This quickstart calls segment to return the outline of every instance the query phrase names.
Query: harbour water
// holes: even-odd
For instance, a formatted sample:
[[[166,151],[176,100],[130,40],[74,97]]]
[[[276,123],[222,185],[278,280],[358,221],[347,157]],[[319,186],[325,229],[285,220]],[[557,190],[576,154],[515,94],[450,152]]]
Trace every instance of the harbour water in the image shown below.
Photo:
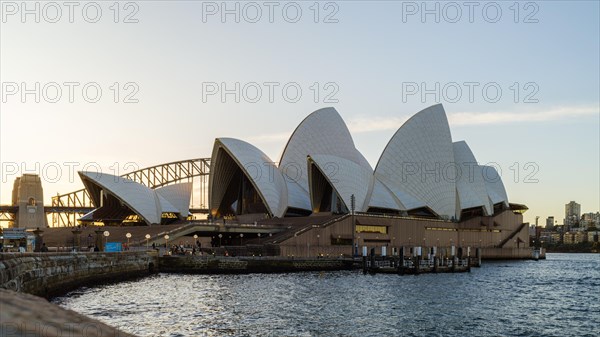
[[[382,275],[363,275],[360,271],[344,272],[315,272],[284,274],[204,275],[160,274],[136,281],[80,289],[52,301],[60,305],[140,336],[470,336],[600,336],[600,254],[548,254],[546,261],[484,261],[482,268],[474,268],[471,273],[447,274],[429,274],[414,276]]]

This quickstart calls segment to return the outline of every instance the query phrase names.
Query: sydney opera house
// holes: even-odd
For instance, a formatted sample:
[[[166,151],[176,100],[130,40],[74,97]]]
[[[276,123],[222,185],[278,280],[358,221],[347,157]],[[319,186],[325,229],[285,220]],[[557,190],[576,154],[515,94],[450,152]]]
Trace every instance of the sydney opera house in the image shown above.
[[[453,141],[447,117],[442,105],[434,105],[419,112],[406,121],[388,141],[374,169],[356,147],[351,134],[343,119],[334,108],[320,109],[307,116],[290,136],[280,158],[270,158],[258,148],[242,140],[230,138],[216,138],[212,151],[208,195],[211,225],[235,224],[279,229],[261,243],[272,245],[279,255],[351,254],[356,246],[388,247],[390,252],[403,245],[446,246],[453,244],[464,244],[488,249],[523,248],[528,245],[527,227],[522,220],[522,212],[527,209],[524,205],[510,204],[500,176],[494,167],[479,164],[465,141]],[[185,220],[189,213],[191,183],[171,185],[153,190],[132,181],[114,176],[80,172],[80,176],[94,203],[101,206],[80,220],[114,223],[130,222],[151,225]],[[235,238],[244,232],[238,230],[229,244],[234,245]],[[212,234],[197,232],[200,236]]]

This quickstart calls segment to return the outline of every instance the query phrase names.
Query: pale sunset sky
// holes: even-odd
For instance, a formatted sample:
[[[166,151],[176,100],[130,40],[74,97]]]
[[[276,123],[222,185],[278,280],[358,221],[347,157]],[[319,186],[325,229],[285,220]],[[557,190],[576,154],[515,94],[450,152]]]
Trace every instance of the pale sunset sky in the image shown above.
[[[312,111],[332,105],[350,127],[356,146],[374,167],[389,139],[408,117],[433,104],[442,103],[447,113],[454,141],[466,140],[481,164],[495,163],[499,167],[510,201],[528,205],[525,222],[553,215],[562,224],[564,205],[573,199],[582,205],[582,213],[600,210],[600,52],[599,1],[470,2],[436,2],[366,1],[226,2],[190,1],[76,2],[71,8],[62,3],[2,1],[0,32],[0,81],[3,85],[0,106],[0,158],[1,166],[0,204],[10,204],[13,180],[25,172],[42,174],[46,205],[51,196],[83,188],[78,176],[69,175],[72,166],[76,171],[93,162],[111,173],[131,162],[141,168],[171,161],[210,156],[215,137],[234,137],[252,143],[276,161],[295,127]]]

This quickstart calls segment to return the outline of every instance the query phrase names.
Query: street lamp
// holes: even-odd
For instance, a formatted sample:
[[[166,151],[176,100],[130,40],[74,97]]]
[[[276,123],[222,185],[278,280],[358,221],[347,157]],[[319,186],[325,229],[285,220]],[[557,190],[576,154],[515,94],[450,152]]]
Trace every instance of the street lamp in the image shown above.
[[[244,235],[242,232],[240,235],[240,246],[243,246],[243,239]]]
[[[149,235],[151,234],[147,234],[145,235],[146,241],[146,246],[148,250],[148,248],[149,240],[151,236]]]
[[[168,242],[169,236],[167,233],[165,236],[164,234],[165,244],[165,249],[168,250]]]
[[[222,234],[218,234],[219,240],[219,247],[221,247],[221,244]]]
[[[258,239],[258,243],[260,246],[260,243],[261,233],[257,233]]]
[[[107,239],[110,234],[109,231],[104,231],[103,234],[105,237],[105,243],[104,252],[106,249]]]
[[[131,236],[132,237],[131,233],[127,232],[129,233],[125,233],[127,234],[125,235],[127,239],[127,250],[129,250],[130,240]]]

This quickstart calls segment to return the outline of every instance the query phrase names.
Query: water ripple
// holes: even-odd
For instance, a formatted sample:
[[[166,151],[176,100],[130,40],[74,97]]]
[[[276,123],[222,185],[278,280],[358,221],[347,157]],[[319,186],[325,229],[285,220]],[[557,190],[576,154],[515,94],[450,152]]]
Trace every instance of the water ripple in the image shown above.
[[[62,306],[95,318],[128,332],[143,336],[187,337],[192,336],[514,336],[600,336],[600,259],[598,255],[574,254],[549,254],[547,261],[488,262],[471,273],[409,276],[383,275],[363,275],[357,272],[322,272],[287,274],[219,275],[188,275],[160,274],[137,281],[80,289],[54,301]]]

